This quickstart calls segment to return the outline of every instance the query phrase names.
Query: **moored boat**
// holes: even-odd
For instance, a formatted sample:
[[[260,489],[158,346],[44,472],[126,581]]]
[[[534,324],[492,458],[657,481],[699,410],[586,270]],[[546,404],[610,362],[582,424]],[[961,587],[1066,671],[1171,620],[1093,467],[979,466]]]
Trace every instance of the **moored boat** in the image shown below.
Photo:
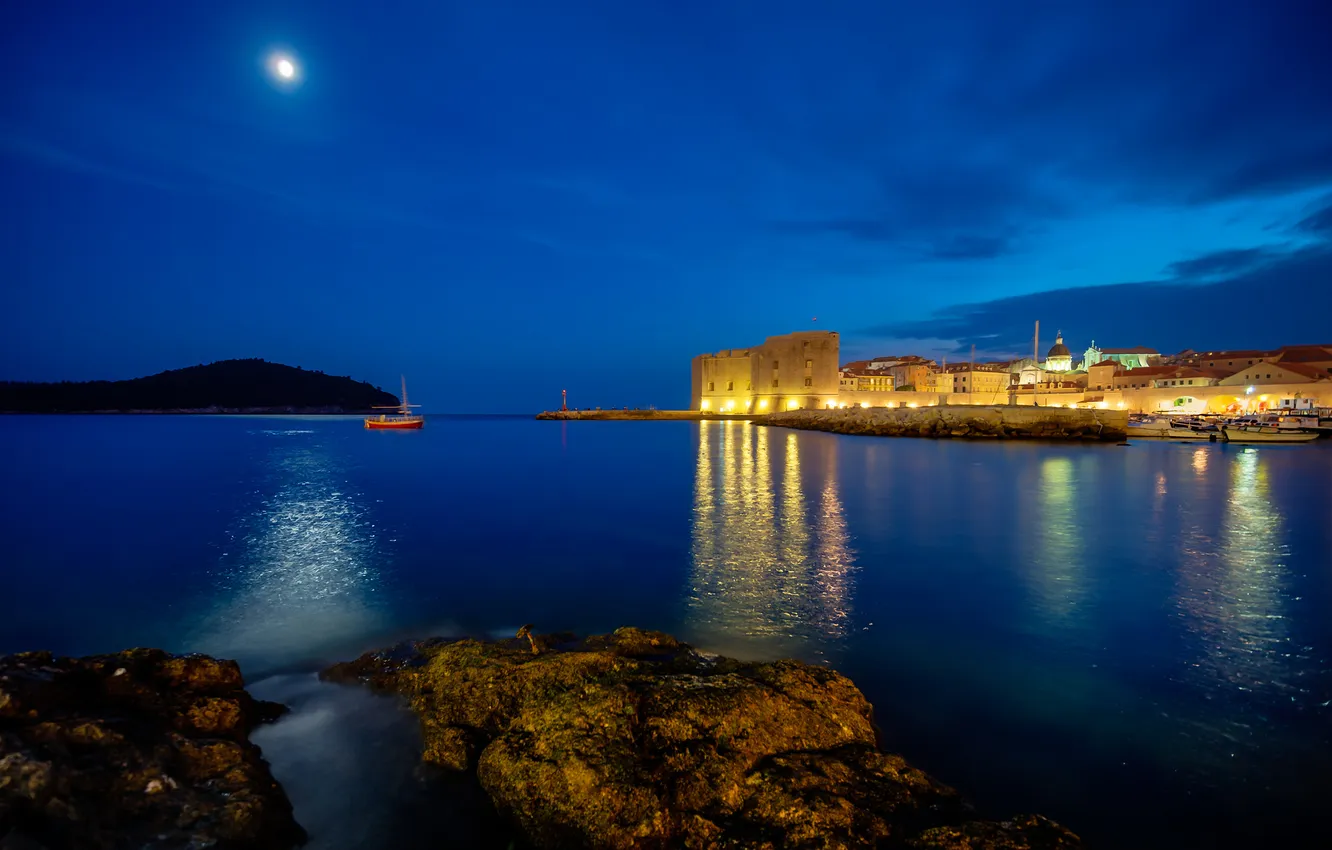
[[[402,382],[401,404],[394,406],[386,406],[382,408],[399,411],[396,415],[390,414],[381,414],[377,416],[369,416],[364,419],[364,425],[365,429],[384,430],[417,430],[423,428],[425,416],[411,413],[411,408],[421,406],[409,404],[404,375]]]
[[[1222,433],[1228,442],[1243,443],[1306,443],[1317,439],[1319,435],[1315,432],[1300,431],[1266,424],[1227,424],[1222,425]]]
[[[1129,423],[1127,430],[1127,437],[1167,439],[1174,440],[1216,440],[1216,432],[1184,421],[1176,421],[1166,415]]]

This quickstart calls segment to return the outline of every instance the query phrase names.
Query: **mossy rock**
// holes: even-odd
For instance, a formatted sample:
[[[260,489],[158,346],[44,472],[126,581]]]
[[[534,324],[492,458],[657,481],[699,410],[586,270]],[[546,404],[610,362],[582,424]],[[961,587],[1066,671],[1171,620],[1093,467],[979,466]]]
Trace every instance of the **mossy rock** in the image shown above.
[[[158,650],[138,649],[84,658],[58,658],[43,652],[0,657],[0,842],[5,846],[57,848],[192,847],[278,849],[302,844],[306,835],[293,819],[291,804],[248,735],[257,724],[276,718],[285,710],[280,705],[254,700],[244,689],[237,664],[202,656],[174,656]]]
[[[1077,847],[1077,838],[1058,828],[1071,844],[1043,843],[1050,832],[979,820],[956,792],[879,748],[870,704],[850,680],[829,669],[791,661],[749,663],[701,653],[663,633],[627,628],[581,640],[568,635],[538,636],[536,655],[527,639],[489,643],[472,640],[418,642],[371,654],[325,671],[326,680],[361,683],[402,696],[421,719],[425,761],[439,767],[471,770],[495,804],[537,848],[840,848],[905,847],[912,841],[976,840],[975,848]]]

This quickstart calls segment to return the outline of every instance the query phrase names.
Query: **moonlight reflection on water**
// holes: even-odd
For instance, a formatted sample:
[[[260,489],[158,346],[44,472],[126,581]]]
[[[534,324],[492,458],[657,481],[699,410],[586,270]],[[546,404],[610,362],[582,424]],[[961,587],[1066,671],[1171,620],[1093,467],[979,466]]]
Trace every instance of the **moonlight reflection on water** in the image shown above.
[[[375,529],[360,495],[349,491],[338,462],[320,449],[276,435],[263,486],[270,492],[258,494],[255,508],[241,518],[231,537],[234,550],[223,554],[217,573],[218,590],[214,609],[207,615],[195,643],[208,653],[240,660],[248,672],[312,658],[356,636],[372,634],[385,628],[387,616],[380,593],[378,565],[382,557]]]

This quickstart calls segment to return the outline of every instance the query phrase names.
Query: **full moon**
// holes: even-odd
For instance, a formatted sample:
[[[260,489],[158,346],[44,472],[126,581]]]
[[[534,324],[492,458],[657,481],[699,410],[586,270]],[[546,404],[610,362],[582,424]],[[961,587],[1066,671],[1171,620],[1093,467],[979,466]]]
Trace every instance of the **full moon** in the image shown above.
[[[269,55],[266,62],[268,71],[276,83],[286,86],[293,86],[298,84],[301,78],[301,70],[294,56],[286,52],[274,52]]]

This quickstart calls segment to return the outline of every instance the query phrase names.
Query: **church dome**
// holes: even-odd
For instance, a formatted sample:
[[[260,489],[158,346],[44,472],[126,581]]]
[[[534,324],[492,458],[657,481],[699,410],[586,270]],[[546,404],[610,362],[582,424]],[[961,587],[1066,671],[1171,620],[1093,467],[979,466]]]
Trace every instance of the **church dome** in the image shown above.
[[[1058,334],[1054,345],[1047,351],[1047,359],[1060,358],[1071,358],[1071,352],[1064,344],[1062,338],[1062,334]]]

